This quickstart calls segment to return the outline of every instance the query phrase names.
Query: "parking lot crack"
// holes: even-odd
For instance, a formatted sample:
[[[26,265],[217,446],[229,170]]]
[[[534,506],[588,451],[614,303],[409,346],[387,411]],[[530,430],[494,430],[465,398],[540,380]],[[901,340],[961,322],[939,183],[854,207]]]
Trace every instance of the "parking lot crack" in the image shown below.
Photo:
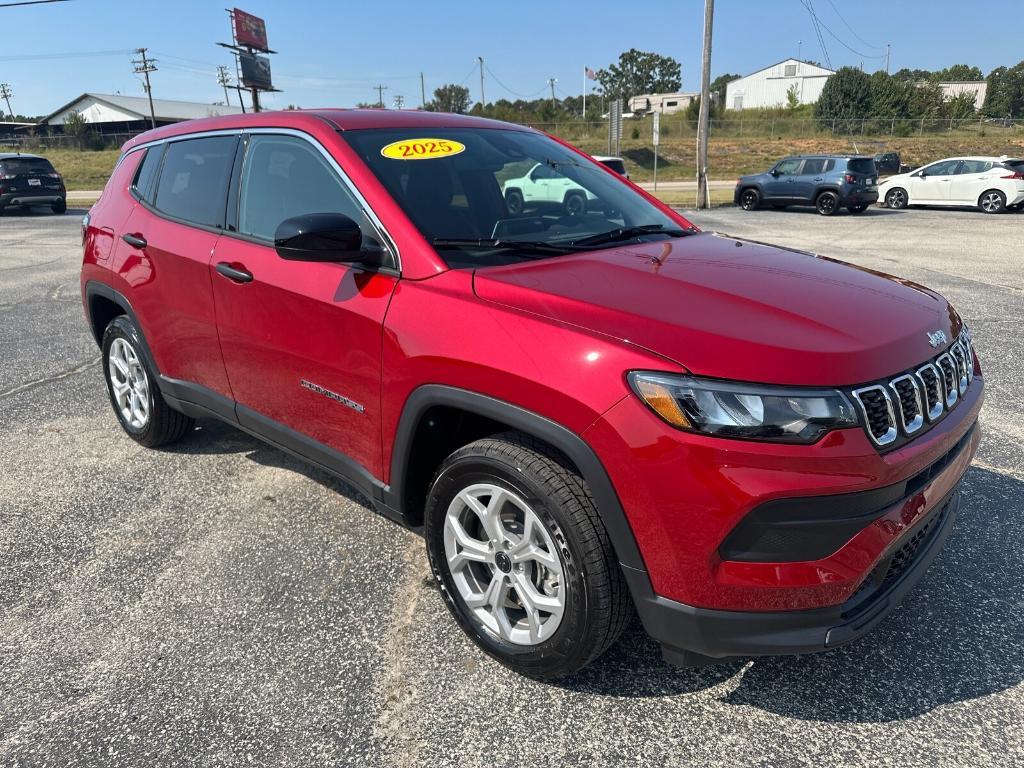
[[[79,374],[99,364],[102,357],[98,356],[94,358],[78,364],[72,367],[51,375],[25,382],[9,389],[0,392],[0,400],[23,392]]]

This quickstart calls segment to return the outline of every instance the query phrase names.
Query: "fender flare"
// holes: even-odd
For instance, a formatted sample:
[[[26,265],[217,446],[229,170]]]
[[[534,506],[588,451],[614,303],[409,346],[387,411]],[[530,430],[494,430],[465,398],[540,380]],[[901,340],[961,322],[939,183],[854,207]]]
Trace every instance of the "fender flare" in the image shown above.
[[[125,296],[107,284],[96,281],[87,281],[84,293],[85,312],[91,334],[94,338],[98,346],[102,347],[103,339],[102,332],[98,333],[94,326],[92,314],[92,301],[94,297],[98,296],[109,300],[120,307],[138,329],[143,351],[154,371],[160,376],[160,371],[149,347],[145,332],[141,323],[131,304]]]
[[[591,448],[580,436],[550,419],[507,402],[485,395],[448,385],[426,384],[412,392],[404,405],[392,447],[390,482],[387,493],[396,508],[401,502],[408,473],[411,444],[422,416],[430,407],[441,406],[456,408],[503,423],[547,442],[565,454],[575,464],[590,489],[621,566],[645,572],[644,563],[632,529],[604,466]]]

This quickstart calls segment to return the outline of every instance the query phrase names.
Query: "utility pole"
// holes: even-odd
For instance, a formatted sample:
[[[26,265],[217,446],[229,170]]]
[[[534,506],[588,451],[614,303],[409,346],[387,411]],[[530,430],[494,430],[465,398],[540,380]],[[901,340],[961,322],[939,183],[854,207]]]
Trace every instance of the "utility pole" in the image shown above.
[[[421,86],[421,108],[425,108],[425,102],[426,104],[425,95],[425,84],[424,75],[422,70],[420,74]]]
[[[378,90],[379,99],[378,97],[378,108],[384,108],[383,95],[383,90],[389,89],[387,85],[379,84],[373,87]]]
[[[230,83],[230,77],[226,66],[222,65],[218,65],[217,72],[218,83],[221,84],[224,90],[225,100],[225,105],[229,105],[228,87]]]
[[[555,108],[555,85],[558,81],[557,78],[549,78],[547,82],[550,87],[551,91],[551,95],[552,107]]]
[[[891,44],[887,43],[886,48],[886,66],[885,64],[886,73],[889,74],[890,70],[890,60]]]
[[[697,171],[698,176],[697,209],[709,208],[707,168],[710,113],[711,106],[710,81],[714,0],[705,0],[704,35],[698,136]]]
[[[14,117],[13,111],[10,104],[10,99],[13,95],[12,91],[8,83],[0,83],[0,98],[3,98],[6,103],[8,113],[12,121]]]
[[[404,105],[404,95],[395,95],[393,98],[393,103],[395,108],[399,110],[403,109]]]
[[[147,58],[147,48],[138,48],[134,52],[140,55],[140,59],[132,61],[135,73],[144,75],[145,83],[144,87],[147,94],[149,103],[151,120],[151,128],[155,128],[155,113],[153,103],[149,73],[157,71],[156,60]]]
[[[478,59],[480,70],[480,93],[481,95],[480,100],[482,108],[486,106],[484,91],[484,61],[483,57],[478,57]]]

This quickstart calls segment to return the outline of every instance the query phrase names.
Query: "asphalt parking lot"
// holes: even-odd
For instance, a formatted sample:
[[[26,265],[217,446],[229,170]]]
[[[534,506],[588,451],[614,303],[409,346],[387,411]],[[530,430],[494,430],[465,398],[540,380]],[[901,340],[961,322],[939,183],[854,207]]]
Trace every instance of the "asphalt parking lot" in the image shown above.
[[[8,213],[0,221],[0,764],[7,766],[436,765],[968,766],[1024,764],[1024,261],[1024,215],[985,216],[976,212],[872,209],[862,216],[720,209],[691,216],[701,227],[815,251],[917,280],[946,294],[970,323],[987,378],[983,443],[966,479],[964,508],[945,550],[906,603],[864,640],[829,654],[759,660],[694,670],[669,668],[636,626],[607,656],[570,681],[547,686],[519,678],[480,653],[450,620],[430,580],[422,541],[369,511],[359,496],[335,480],[227,426],[208,421],[170,451],[146,451],[120,433],[105,394],[96,347],[84,326],[78,288],[80,209],[63,216]]]

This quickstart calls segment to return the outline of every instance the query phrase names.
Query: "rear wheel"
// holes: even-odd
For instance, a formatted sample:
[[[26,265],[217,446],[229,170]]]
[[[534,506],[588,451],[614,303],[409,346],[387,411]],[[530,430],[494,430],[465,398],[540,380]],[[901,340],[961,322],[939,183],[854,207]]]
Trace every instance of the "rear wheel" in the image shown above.
[[[164,400],[156,383],[155,373],[147,361],[140,333],[130,319],[122,315],[112,320],[105,330],[102,347],[102,359],[109,396],[116,415],[124,431],[135,441],[147,447],[156,447],[176,441],[193,429],[194,423],[192,419],[170,408]]]
[[[759,192],[755,189],[751,188],[746,188],[740,194],[740,205],[743,210],[752,211],[759,207],[761,199]]]
[[[1004,194],[998,190],[988,190],[980,196],[978,204],[979,208],[985,213],[994,214],[1003,212],[1006,207],[1006,199]]]
[[[464,631],[486,652],[522,675],[548,680],[572,674],[603,654],[618,638],[633,613],[618,561],[585,482],[560,453],[522,433],[510,432],[477,441],[454,452],[443,462],[428,496],[425,513],[426,538],[431,567],[448,608]]]
[[[885,203],[888,208],[895,209],[905,209],[908,205],[908,197],[907,192],[902,188],[896,187],[889,190],[886,194],[885,199]]]
[[[51,208],[54,214],[60,215],[65,213],[67,208],[66,202],[65,200],[61,200],[52,204]]]
[[[815,206],[818,213],[824,216],[833,215],[839,208],[839,199],[835,192],[825,191],[818,195],[815,202]]]

